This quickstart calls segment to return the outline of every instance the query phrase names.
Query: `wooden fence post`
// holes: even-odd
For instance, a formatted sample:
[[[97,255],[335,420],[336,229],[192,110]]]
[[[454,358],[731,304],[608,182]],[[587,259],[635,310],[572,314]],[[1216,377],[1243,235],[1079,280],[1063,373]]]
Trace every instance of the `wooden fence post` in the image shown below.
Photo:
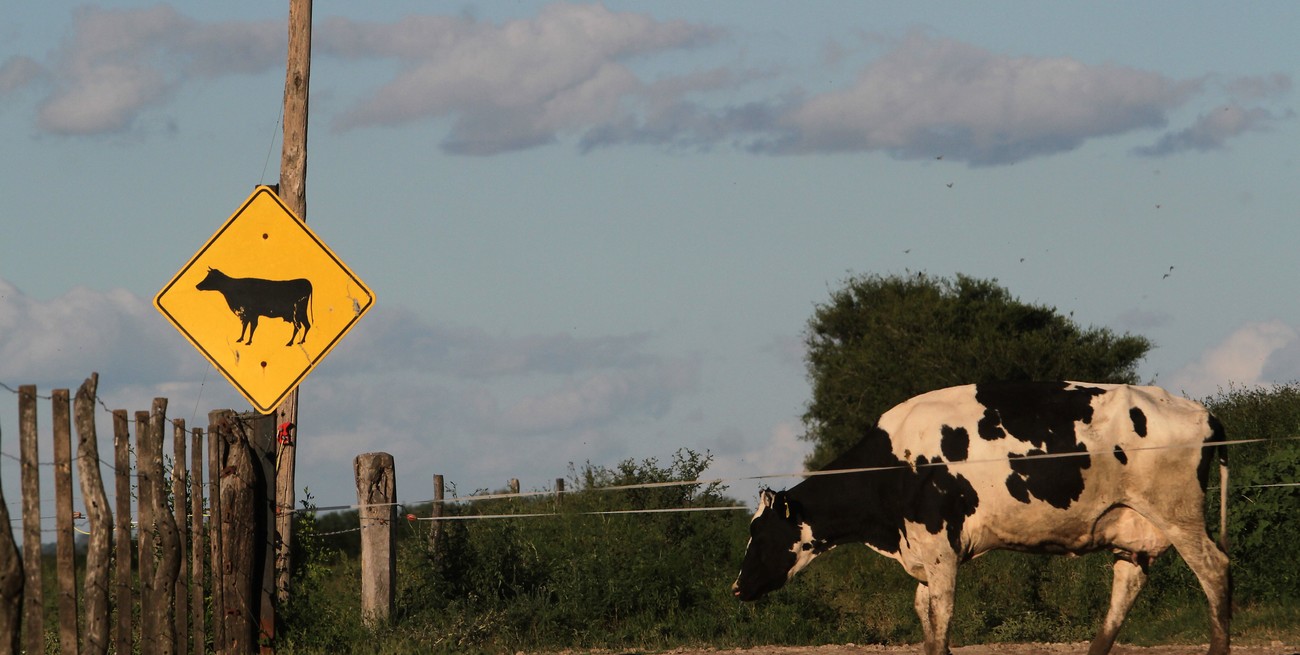
[[[187,533],[189,523],[186,519],[189,510],[187,465],[185,454],[187,432],[184,419],[175,419],[173,423],[173,460],[172,479],[173,519],[177,533],[177,573],[173,587],[174,611],[173,615],[175,639],[173,652],[177,655],[185,655],[189,649],[189,570],[187,554]]]
[[[157,651],[154,641],[158,638],[158,627],[153,623],[149,608],[157,605],[151,582],[156,568],[155,556],[157,537],[154,515],[154,487],[151,481],[153,475],[150,463],[151,442],[148,411],[136,411],[134,415],[136,441],[135,446],[137,515],[136,524],[138,593],[140,606],[140,651],[145,655],[151,655]]]
[[[565,481],[562,477],[555,480],[556,504],[557,509],[561,506],[563,494],[565,493]]]
[[[440,552],[443,528],[441,518],[444,514],[444,480],[442,474],[434,474],[433,479],[434,490],[431,511],[432,524],[429,536],[429,548],[433,558],[441,558]]]
[[[209,485],[209,510],[208,535],[211,554],[210,568],[212,579],[212,637],[214,652],[225,653],[224,622],[225,603],[224,596],[224,583],[223,532],[224,516],[222,509],[220,480],[223,475],[226,445],[231,429],[230,424],[233,413],[229,410],[216,410],[209,413],[208,473]]]
[[[278,545],[277,526],[282,516],[277,508],[277,484],[279,477],[277,473],[278,451],[277,424],[274,416],[248,412],[240,416],[250,446],[254,473],[254,501],[255,514],[249,518],[253,529],[254,554],[249,572],[255,593],[255,605],[260,652],[269,655],[274,652],[276,634],[277,570]],[[292,506],[286,513],[292,517]]]
[[[363,621],[368,625],[374,625],[388,620],[395,607],[395,553],[396,489],[394,460],[391,454],[379,452],[358,455],[354,462],[361,532],[361,612]]]
[[[254,501],[256,483],[253,458],[246,429],[241,422],[227,417],[227,454],[220,478],[222,559],[221,567],[223,606],[214,608],[214,615],[220,613],[226,653],[251,653],[257,650],[256,588],[249,568],[255,557],[254,521],[257,508]]]
[[[23,560],[13,536],[12,525],[2,486],[0,486],[0,651],[18,653],[21,647],[21,632],[24,579]]]
[[[191,436],[191,468],[189,474],[191,503],[190,507],[191,517],[191,573],[190,577],[192,637],[193,651],[194,655],[204,655],[206,644],[206,633],[204,619],[204,601],[205,589],[204,566],[203,477],[203,468],[202,431],[198,428],[193,428]]]
[[[173,655],[175,645],[175,627],[171,618],[174,590],[179,567],[177,527],[173,515],[167,510],[163,463],[163,439],[166,416],[167,398],[154,398],[144,438],[138,437],[140,448],[138,455],[141,505],[142,514],[147,499],[150,505],[148,521],[142,518],[141,543],[147,541],[142,537],[146,532],[151,533],[150,549],[141,551],[141,586],[148,590],[147,605],[142,598],[141,619],[141,649],[145,654],[154,653]],[[145,574],[145,562],[150,562],[149,575]]]
[[[115,552],[116,556],[115,589],[116,620],[114,630],[114,648],[116,653],[132,653],[132,599],[131,499],[130,435],[127,410],[119,409],[113,411],[115,486],[115,505],[117,514],[115,524]]]
[[[77,608],[76,565],[74,553],[72,491],[71,422],[70,395],[68,389],[55,389],[52,394],[52,417],[54,462],[57,586],[60,652],[67,655],[79,655],[79,638]]]
[[[98,375],[94,372],[83,383],[77,392],[74,409],[78,440],[78,475],[82,497],[89,521],[89,541],[87,547],[84,587],[85,625],[82,648],[86,655],[102,655],[107,653],[109,645],[109,576],[110,548],[113,535],[113,517],[109,508],[101,474],[95,415]]]
[[[513,478],[509,480],[508,487],[509,493],[516,495],[520,494],[520,483],[517,478]]]
[[[23,644],[28,653],[44,653],[44,622],[41,561],[40,486],[39,481],[36,400],[36,386],[24,385],[19,388],[19,402],[21,481],[23,509],[23,559],[25,580],[24,586]]]

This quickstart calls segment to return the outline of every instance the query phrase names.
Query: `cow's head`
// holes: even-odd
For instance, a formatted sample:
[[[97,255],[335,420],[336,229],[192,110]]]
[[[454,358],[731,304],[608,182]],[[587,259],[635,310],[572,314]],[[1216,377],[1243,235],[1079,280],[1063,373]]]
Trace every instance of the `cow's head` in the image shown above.
[[[823,549],[817,548],[811,526],[805,522],[801,506],[787,496],[786,492],[775,492],[764,488],[760,493],[759,507],[750,523],[750,538],[739,575],[732,587],[733,594],[742,601],[751,601],[779,588],[810,562]]]
[[[196,285],[196,290],[220,290],[221,286],[221,280],[228,278],[220,271],[210,267],[206,277]]]

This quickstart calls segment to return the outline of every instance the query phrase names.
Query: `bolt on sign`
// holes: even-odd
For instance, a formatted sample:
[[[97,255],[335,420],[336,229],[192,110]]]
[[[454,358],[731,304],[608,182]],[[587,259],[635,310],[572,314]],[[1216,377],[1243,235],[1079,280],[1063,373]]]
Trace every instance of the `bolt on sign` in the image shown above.
[[[269,187],[260,186],[154,298],[154,305],[260,413],[271,413],[374,304],[374,294],[307,225],[291,212]]]

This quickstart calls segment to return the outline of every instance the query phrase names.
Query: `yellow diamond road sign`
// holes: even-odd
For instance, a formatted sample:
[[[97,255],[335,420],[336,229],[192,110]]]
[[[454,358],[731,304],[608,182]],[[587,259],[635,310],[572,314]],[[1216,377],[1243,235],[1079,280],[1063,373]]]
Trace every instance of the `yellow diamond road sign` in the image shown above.
[[[154,306],[261,412],[270,414],[374,303],[372,291],[267,187],[261,185],[155,297]]]

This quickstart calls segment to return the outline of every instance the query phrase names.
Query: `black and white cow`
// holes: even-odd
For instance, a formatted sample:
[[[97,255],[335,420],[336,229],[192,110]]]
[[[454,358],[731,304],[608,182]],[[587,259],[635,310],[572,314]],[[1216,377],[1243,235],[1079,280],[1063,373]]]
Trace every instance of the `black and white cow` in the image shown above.
[[[272,280],[256,278],[232,278],[219,270],[210,268],[206,277],[196,285],[196,289],[221,292],[229,308],[241,320],[241,333],[237,341],[252,345],[253,335],[258,325],[258,317],[280,318],[292,324],[293,330],[287,346],[292,345],[302,329],[298,344],[304,343],[311,324],[309,315],[312,295],[312,285],[308,279]]]
[[[786,491],[763,490],[750,527],[750,539],[733,592],[740,600],[753,600],[780,587],[818,555],[844,543],[860,542],[900,563],[919,582],[914,601],[925,635],[927,655],[946,654],[958,564],[995,549],[1070,555],[1110,549],[1116,556],[1109,612],[1090,647],[1090,655],[1108,653],[1127,612],[1146,579],[1148,563],[1172,545],[1199,579],[1210,604],[1210,655],[1229,652],[1230,588],[1227,554],[1207,534],[1203,506],[1209,470],[1217,453],[1222,483],[1226,483],[1226,447],[1205,445],[1225,440],[1221,424],[1201,405],[1154,387],[1069,382],[981,384],[948,388],[917,396],[887,411],[865,438],[827,467]]]

